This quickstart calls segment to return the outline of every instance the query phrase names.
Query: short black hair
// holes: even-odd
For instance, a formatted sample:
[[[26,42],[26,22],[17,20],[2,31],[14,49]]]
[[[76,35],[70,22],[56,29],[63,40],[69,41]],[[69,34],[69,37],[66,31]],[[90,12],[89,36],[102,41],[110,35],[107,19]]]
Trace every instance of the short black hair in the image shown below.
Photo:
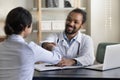
[[[5,34],[8,36],[9,35],[15,34],[19,34],[24,30],[26,26],[30,27],[32,22],[32,17],[30,12],[24,8],[22,7],[17,7],[13,9],[8,13],[8,14],[6,18],[4,30],[5,30]]]
[[[82,24],[84,24],[86,21],[86,17],[87,13],[83,10],[79,8],[76,8],[71,11],[70,12],[68,15],[69,15],[73,12],[82,14],[83,16]]]

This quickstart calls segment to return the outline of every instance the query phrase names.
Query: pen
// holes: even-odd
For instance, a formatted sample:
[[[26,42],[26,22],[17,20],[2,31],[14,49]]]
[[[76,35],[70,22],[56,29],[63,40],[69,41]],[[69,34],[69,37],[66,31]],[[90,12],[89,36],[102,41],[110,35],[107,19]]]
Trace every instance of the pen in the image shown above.
[[[55,66],[57,65],[46,65],[44,66],[49,67]]]

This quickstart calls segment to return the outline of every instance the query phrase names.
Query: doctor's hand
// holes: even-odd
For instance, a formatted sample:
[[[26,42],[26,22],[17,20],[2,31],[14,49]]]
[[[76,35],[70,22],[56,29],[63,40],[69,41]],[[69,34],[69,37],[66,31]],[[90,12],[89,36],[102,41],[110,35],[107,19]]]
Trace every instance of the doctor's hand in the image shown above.
[[[71,66],[75,65],[77,61],[73,59],[63,58],[62,59],[57,65],[58,66],[62,67],[67,66]]]
[[[42,42],[42,47],[47,50],[52,51],[54,47],[55,45],[56,47],[56,44],[51,42],[52,43],[48,42],[44,42],[43,44]]]

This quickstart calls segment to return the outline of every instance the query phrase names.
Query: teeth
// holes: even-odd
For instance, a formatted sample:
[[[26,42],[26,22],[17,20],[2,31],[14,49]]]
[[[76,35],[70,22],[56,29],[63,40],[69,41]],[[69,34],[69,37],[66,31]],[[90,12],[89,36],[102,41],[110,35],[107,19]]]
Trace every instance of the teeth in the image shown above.
[[[72,27],[68,27],[69,30],[73,30],[73,28]]]

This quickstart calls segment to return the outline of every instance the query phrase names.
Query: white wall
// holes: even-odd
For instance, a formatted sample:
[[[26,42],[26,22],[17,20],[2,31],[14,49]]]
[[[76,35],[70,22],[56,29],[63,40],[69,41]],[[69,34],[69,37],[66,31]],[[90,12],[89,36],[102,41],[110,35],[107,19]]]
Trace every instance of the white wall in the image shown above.
[[[111,8],[112,12],[111,10],[112,14],[112,25],[111,27],[107,27],[106,29],[105,24],[105,19],[104,21],[105,17],[105,3],[104,5],[105,0],[89,0],[89,2],[88,0],[89,4],[88,8],[90,8],[90,11],[88,11],[89,17],[89,22],[90,20],[89,24],[90,28],[89,26],[89,33],[92,37],[94,41],[95,48],[95,52],[97,47],[97,46],[99,42],[120,42],[120,30],[119,32],[120,28],[120,21],[119,23],[120,19],[120,8],[119,10],[120,6],[119,7],[120,3],[120,0],[112,0],[112,10]]]
[[[19,6],[26,7],[24,8],[31,9],[33,5],[33,3],[32,1],[34,0],[0,0],[0,20],[4,20],[4,19],[9,11],[13,8]]]
[[[111,29],[105,29],[104,24],[104,0],[85,0],[81,0],[83,4],[80,5],[82,6],[86,6],[87,2],[86,4],[86,1],[88,2],[87,12],[88,10],[87,16],[88,14],[88,21],[89,25],[87,26],[88,30],[87,29],[88,33],[88,35],[89,33],[92,37],[94,41],[95,46],[95,50],[96,48],[98,43],[100,42],[104,42],[108,41],[113,42],[120,42],[120,21],[119,23],[120,19],[120,0],[112,0],[112,25]],[[18,6],[22,6],[28,9],[31,9],[32,8],[34,3],[33,4],[33,0],[0,0],[0,20],[4,20],[8,12],[13,8]],[[34,37],[37,37],[35,36],[36,34],[37,33],[33,33],[29,38],[30,39],[36,41]]]
[[[34,3],[32,2],[35,0],[0,0],[0,22],[2,22],[2,24],[4,23],[3,22],[5,19],[9,11],[14,8],[20,6],[25,8],[29,10],[31,10],[33,7]],[[31,41],[32,40],[36,42],[36,35],[35,37],[36,33],[32,33],[26,40]],[[0,25],[0,27],[2,26],[3,28],[3,25],[2,25]],[[2,33],[4,32],[0,33],[0,34],[4,34]],[[2,29],[0,29],[0,30],[1,30]]]

